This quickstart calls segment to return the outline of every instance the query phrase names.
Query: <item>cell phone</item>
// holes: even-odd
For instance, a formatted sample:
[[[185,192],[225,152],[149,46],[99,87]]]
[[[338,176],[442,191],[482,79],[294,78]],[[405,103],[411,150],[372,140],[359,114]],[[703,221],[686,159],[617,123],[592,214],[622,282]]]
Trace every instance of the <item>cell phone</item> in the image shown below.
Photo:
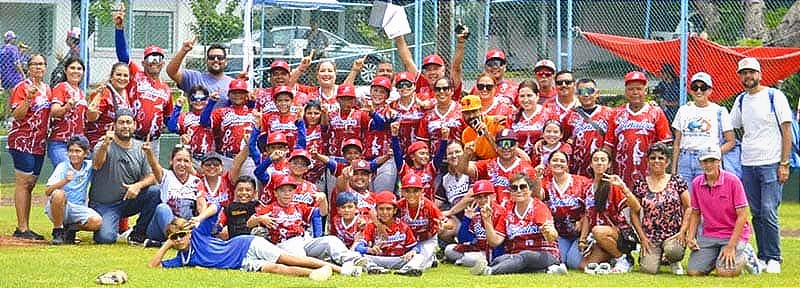
[[[468,28],[462,23],[461,19],[459,19],[455,27],[454,31],[457,35],[460,34],[464,33],[464,31]],[[468,38],[469,34],[469,32],[468,30],[465,34],[465,38]]]
[[[477,117],[473,118],[472,117],[469,121],[469,126],[476,130],[476,131],[479,136],[483,136],[483,134],[482,130],[478,130],[477,128],[480,124],[480,122],[481,120]]]

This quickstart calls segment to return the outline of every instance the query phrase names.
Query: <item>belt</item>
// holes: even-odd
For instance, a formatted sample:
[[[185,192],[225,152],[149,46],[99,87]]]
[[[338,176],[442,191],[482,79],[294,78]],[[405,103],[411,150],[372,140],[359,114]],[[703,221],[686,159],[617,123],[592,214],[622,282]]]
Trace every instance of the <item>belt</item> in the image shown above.
[[[683,154],[690,155],[701,155],[703,151],[704,150],[686,149],[681,149],[680,152],[683,156]]]

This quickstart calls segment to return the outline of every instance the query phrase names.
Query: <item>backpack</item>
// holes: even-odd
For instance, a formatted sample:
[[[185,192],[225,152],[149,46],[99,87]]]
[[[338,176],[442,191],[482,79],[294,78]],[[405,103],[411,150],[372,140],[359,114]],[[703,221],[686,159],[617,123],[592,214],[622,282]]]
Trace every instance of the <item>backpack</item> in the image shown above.
[[[793,114],[790,127],[791,131],[791,149],[789,157],[790,167],[793,168],[800,168],[800,125],[796,116]],[[768,92],[770,103],[772,113],[775,114],[777,124],[780,132],[783,133],[782,127],[777,115],[774,102],[774,94],[775,88],[768,87]],[[743,92],[737,96],[738,106],[741,116],[742,108],[742,99],[746,92]]]

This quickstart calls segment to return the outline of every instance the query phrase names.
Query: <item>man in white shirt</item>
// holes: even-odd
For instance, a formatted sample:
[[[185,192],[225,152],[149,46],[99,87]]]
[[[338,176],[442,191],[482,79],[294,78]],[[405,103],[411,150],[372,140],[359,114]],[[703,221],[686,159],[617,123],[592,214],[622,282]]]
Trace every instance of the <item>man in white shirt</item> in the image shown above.
[[[742,128],[744,132],[742,143],[742,180],[747,196],[758,246],[758,258],[767,264],[766,273],[780,273],[781,254],[780,243],[780,230],[777,210],[781,200],[782,186],[787,180],[789,175],[789,155],[791,147],[791,124],[792,116],[786,96],[780,91],[760,84],[762,76],[760,64],[755,58],[745,58],[739,61],[737,72],[746,91],[736,99],[731,111],[732,124],[736,128]]]

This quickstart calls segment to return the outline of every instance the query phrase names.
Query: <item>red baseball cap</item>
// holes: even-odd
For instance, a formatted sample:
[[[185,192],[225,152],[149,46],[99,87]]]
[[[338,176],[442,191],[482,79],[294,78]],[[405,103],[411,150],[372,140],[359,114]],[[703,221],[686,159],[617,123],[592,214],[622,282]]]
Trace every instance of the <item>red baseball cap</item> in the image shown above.
[[[422,63],[422,67],[425,67],[426,65],[433,64],[444,66],[444,61],[442,57],[436,54],[430,54],[432,55],[425,56],[423,59]]]
[[[505,128],[497,133],[495,139],[496,141],[507,140],[512,140],[517,141],[517,137],[515,132],[511,129]]]
[[[274,100],[278,94],[283,93],[288,93],[293,99],[294,95],[294,91],[289,87],[285,85],[280,85],[272,88],[272,96]]]
[[[289,145],[288,140],[285,134],[280,132],[276,132],[274,133],[270,133],[268,137],[267,144],[267,145],[278,144],[285,144]]]
[[[144,49],[144,57],[145,57],[152,54],[159,54],[163,56],[165,55],[164,50],[160,47],[153,45],[149,46]]]
[[[421,177],[420,177],[414,173],[409,173],[403,177],[401,183],[401,189],[404,188],[423,188],[424,186]]]
[[[385,204],[390,204],[396,206],[398,206],[397,205],[394,193],[393,193],[389,191],[384,191],[377,193],[375,196],[376,205]]]
[[[362,159],[358,159],[354,161],[353,161],[351,165],[353,171],[367,171],[371,172],[370,165],[366,160]]]
[[[404,71],[399,73],[395,76],[395,83],[399,83],[401,81],[409,81],[415,84],[416,76],[407,71]]]
[[[276,189],[285,185],[290,185],[296,187],[297,187],[297,183],[294,179],[294,177],[292,177],[286,174],[279,174],[275,173],[272,177],[274,177],[275,182],[273,187]]]
[[[342,143],[341,151],[342,150],[344,150],[347,146],[352,145],[356,146],[358,148],[363,151],[363,146],[361,141],[355,138],[351,138],[346,140]]]
[[[415,142],[414,142],[407,148],[407,152],[409,155],[412,154],[421,149],[428,148],[428,144],[426,142],[422,141],[417,141]]]
[[[487,61],[491,59],[499,59],[503,61],[506,61],[506,56],[504,52],[502,50],[498,49],[493,49],[486,52],[485,61]]]
[[[229,87],[229,92],[232,91],[242,91],[249,92],[249,89],[246,81],[242,79],[235,79],[230,82]]]
[[[473,195],[491,194],[495,194],[494,185],[488,180],[479,180],[474,183],[473,188]]]
[[[355,87],[353,85],[347,84],[342,84],[338,86],[337,91],[337,98],[342,97],[356,97],[355,91]]]
[[[291,153],[289,159],[290,160],[296,157],[303,157],[309,160],[310,162],[311,158],[310,153],[306,151],[308,150],[302,149],[294,149]]]
[[[391,91],[391,88],[392,82],[389,78],[382,76],[378,76],[373,79],[371,87],[372,86],[378,86],[386,89],[390,91]]]
[[[642,72],[638,71],[631,71],[625,75],[625,84],[626,86],[629,82],[638,81],[644,82],[645,84],[647,83],[647,79],[646,75]]]
[[[272,62],[270,66],[270,72],[276,68],[283,69],[288,72],[292,71],[291,70],[289,65],[286,61],[282,60],[276,60]]]

